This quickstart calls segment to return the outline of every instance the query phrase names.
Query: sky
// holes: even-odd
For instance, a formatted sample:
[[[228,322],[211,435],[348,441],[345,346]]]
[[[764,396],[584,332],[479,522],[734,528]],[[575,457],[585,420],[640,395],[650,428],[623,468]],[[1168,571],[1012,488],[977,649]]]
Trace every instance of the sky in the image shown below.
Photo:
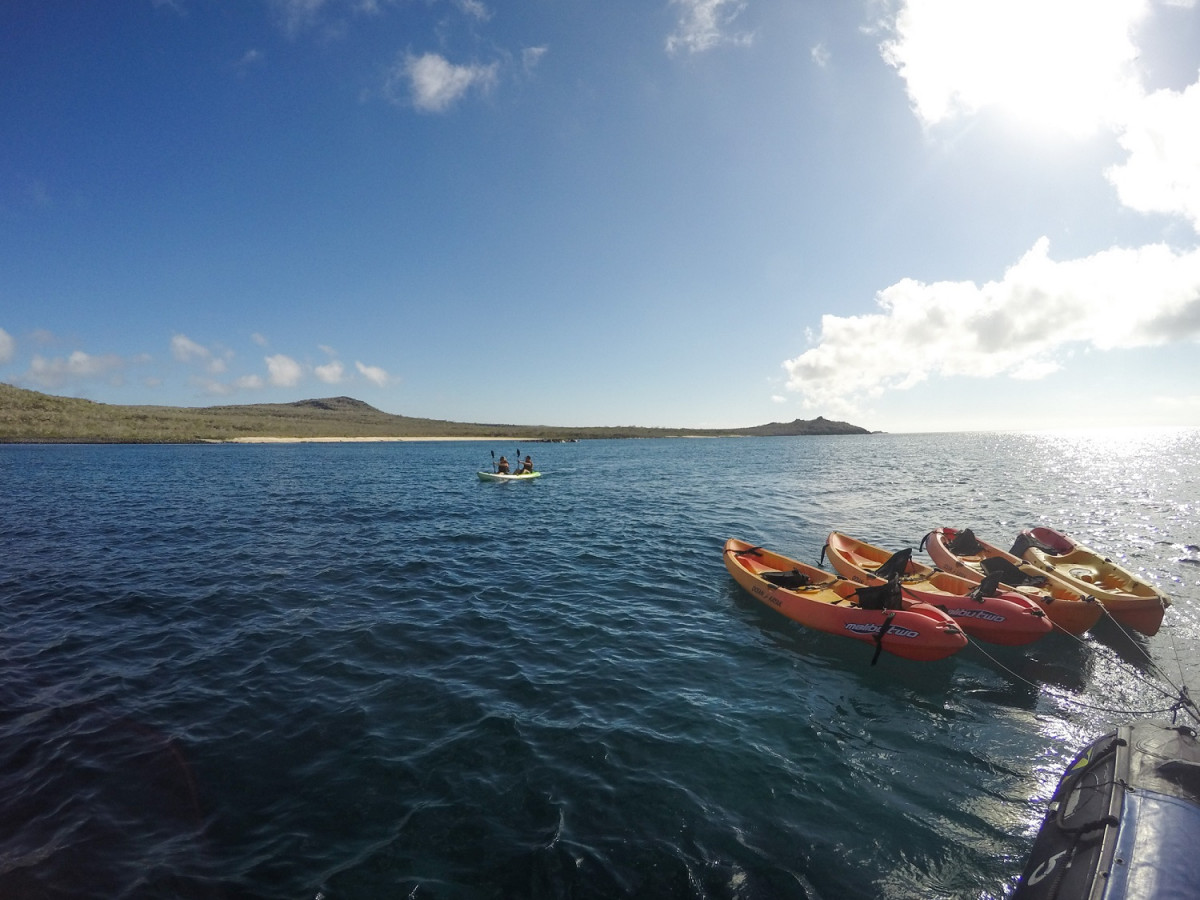
[[[1200,0],[325,0],[4,0],[0,15],[0,381],[52,394],[119,404],[210,406],[352,396],[389,413],[468,422],[571,426],[737,427],[821,416],[891,433],[1200,424]]]

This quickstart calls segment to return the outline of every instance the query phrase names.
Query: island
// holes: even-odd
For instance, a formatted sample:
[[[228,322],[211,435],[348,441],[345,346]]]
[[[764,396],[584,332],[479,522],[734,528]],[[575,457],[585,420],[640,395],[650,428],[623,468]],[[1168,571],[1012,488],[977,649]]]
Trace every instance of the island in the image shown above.
[[[594,439],[633,438],[831,435],[864,435],[872,433],[862,427],[822,418],[731,429],[701,429],[628,426],[581,427],[453,422],[385,413],[360,400],[346,397],[301,400],[289,403],[186,407],[105,404],[79,398],[59,397],[0,383],[0,443],[168,443],[309,441],[466,440],[576,441]]]

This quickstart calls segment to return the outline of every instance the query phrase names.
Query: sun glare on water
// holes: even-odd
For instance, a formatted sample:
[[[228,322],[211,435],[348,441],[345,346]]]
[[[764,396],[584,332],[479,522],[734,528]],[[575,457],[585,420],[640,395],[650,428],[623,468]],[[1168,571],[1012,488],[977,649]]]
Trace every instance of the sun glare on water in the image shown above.
[[[1055,447],[1060,454],[1093,458],[1097,464],[1118,459],[1143,456],[1153,460],[1166,452],[1173,452],[1195,442],[1200,433],[1196,428],[1183,426],[1131,426],[1127,427],[1079,427],[1037,431],[1034,436]]]

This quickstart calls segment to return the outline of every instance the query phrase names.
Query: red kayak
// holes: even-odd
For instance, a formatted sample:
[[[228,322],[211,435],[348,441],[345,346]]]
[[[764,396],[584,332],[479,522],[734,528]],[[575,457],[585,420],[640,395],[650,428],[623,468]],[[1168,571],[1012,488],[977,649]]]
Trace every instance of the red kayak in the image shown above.
[[[1035,567],[992,545],[978,539],[970,529],[940,528],[930,532],[921,542],[935,564],[947,572],[980,583],[988,574],[997,574],[1002,584],[1034,600],[1046,613],[1054,625],[1073,634],[1082,634],[1094,626],[1103,613],[1103,608],[1094,598],[1052,581]]]
[[[909,660],[928,661],[944,658],[967,646],[967,639],[960,627],[947,614],[933,606],[902,597],[897,583],[879,588],[863,586],[831,575],[824,571],[737,539],[729,539],[724,546],[724,561],[727,569],[740,586],[763,603],[787,617],[809,628],[858,640],[875,646],[877,659],[880,649]]]
[[[836,571],[844,577],[865,585],[883,585],[889,577],[898,577],[904,595],[940,608],[953,618],[968,635],[990,643],[1013,646],[1031,643],[1052,630],[1052,623],[1036,602],[1016,591],[1001,589],[995,577],[985,585],[942,571],[913,560],[911,547],[893,554],[835,530],[830,534],[823,551]]]

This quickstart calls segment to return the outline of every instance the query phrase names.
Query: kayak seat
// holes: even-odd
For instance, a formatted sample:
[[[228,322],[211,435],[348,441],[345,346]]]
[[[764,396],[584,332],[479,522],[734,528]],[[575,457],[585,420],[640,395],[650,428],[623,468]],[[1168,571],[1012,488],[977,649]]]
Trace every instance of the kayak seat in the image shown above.
[[[984,552],[984,548],[970,529],[965,529],[956,533],[954,537],[947,545],[947,549],[956,555],[962,556],[967,555],[977,555]]]
[[[986,575],[997,574],[1001,583],[1013,586],[1042,586],[1047,584],[1049,580],[1046,576],[1027,574],[1009,560],[999,557],[991,557],[981,561],[980,565]]]
[[[986,598],[997,596],[1002,579],[1000,572],[989,572],[977,586],[968,593],[968,597],[978,602],[983,603]],[[1024,575],[1017,568],[1018,573]]]
[[[873,571],[875,575],[882,578],[889,578],[904,575],[911,561],[912,553],[912,548],[906,548],[893,554]]]
[[[860,587],[854,592],[858,600],[858,604],[862,609],[879,610],[889,609],[894,610],[903,609],[902,594],[899,581],[893,577],[884,585]]]
[[[807,575],[797,569],[789,571],[774,571],[764,572],[760,575],[764,580],[776,586],[788,589],[794,589],[809,586],[811,581]]]
[[[1031,548],[1035,548],[1049,555],[1054,556],[1062,555],[1064,551],[1050,545],[1027,533],[1022,533],[1017,536],[1011,549],[1010,554],[1019,558],[1024,558],[1025,551]]]

